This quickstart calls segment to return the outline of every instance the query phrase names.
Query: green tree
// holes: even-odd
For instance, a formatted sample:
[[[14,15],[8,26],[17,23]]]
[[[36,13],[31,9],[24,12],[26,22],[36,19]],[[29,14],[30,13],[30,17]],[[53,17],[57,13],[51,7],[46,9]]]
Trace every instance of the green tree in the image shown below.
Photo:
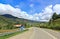
[[[54,20],[56,20],[58,15],[57,16],[56,11],[52,16],[52,18],[50,20],[48,25],[52,25],[53,24],[54,26]]]
[[[55,13],[57,12],[55,12],[52,17],[53,22],[55,20],[56,20],[58,15]]]

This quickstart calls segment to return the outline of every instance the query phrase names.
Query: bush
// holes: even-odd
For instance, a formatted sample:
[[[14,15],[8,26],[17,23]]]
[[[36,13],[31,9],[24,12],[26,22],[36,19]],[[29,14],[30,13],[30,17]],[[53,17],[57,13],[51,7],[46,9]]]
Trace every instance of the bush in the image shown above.
[[[60,26],[40,26],[40,28],[47,28],[51,29],[60,30]]]

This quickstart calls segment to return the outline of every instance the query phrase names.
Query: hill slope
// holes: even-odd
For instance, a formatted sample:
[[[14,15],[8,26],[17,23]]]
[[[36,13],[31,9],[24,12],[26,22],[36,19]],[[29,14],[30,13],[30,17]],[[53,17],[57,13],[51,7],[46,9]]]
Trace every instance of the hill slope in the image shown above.
[[[4,14],[6,15],[0,15],[0,29],[11,29],[15,28],[14,25],[17,24],[22,24],[26,26],[24,27],[34,26],[36,26],[34,25],[40,22],[29,20],[21,18],[18,18],[8,14]]]

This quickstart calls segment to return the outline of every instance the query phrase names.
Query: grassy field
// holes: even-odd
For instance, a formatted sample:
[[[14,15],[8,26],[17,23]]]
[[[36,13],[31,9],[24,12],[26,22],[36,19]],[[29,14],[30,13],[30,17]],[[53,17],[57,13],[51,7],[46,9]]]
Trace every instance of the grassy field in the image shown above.
[[[5,30],[0,30],[0,33],[9,32],[14,32],[20,29],[7,29]]]
[[[4,36],[0,36],[0,39],[7,39],[8,38],[16,35],[22,33],[26,31],[27,31],[29,30],[25,30],[21,32],[19,31],[12,34],[9,34]]]

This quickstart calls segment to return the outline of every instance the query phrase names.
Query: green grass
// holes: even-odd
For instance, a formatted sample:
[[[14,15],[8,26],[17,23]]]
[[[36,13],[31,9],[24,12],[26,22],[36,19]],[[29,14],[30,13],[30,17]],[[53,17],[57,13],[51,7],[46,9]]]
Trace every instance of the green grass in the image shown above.
[[[0,39],[6,39],[10,37],[14,36],[18,34],[20,34],[26,31],[27,31],[29,30],[25,30],[21,32],[19,31],[12,34],[7,35],[3,36],[0,36]]]

